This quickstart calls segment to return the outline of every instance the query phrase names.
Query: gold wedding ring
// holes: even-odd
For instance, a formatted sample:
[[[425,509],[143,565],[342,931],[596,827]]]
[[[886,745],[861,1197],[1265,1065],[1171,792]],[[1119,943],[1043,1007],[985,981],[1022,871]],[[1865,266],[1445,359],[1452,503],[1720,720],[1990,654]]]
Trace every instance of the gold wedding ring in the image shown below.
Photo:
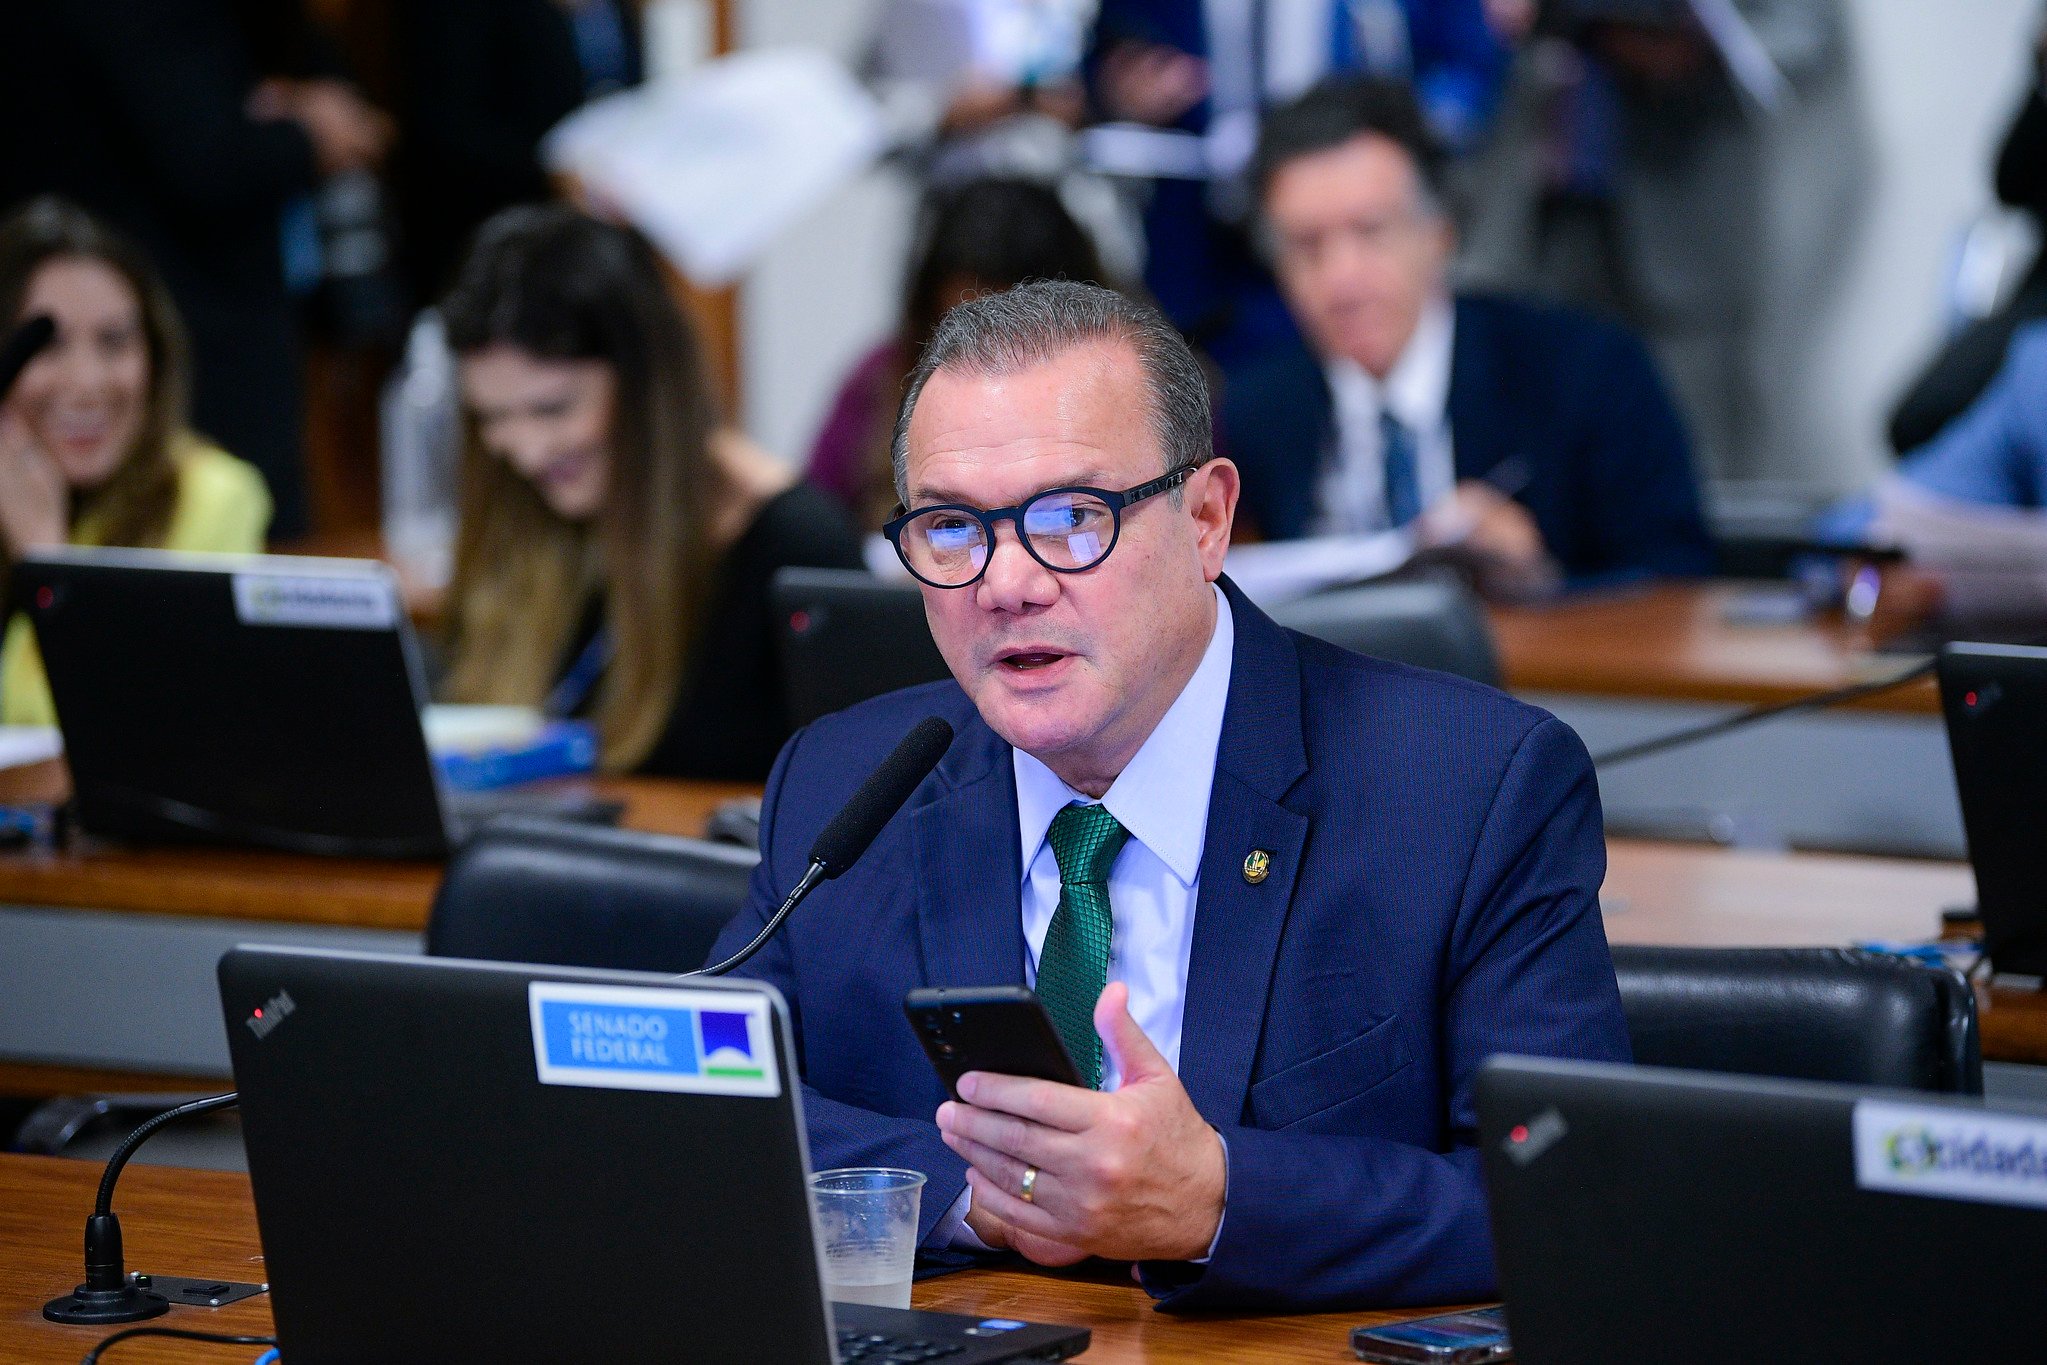
[[[1020,1186],[1020,1197],[1022,1201],[1028,1204],[1034,1203],[1034,1191],[1040,1172],[1035,1166],[1027,1166],[1023,1174]]]

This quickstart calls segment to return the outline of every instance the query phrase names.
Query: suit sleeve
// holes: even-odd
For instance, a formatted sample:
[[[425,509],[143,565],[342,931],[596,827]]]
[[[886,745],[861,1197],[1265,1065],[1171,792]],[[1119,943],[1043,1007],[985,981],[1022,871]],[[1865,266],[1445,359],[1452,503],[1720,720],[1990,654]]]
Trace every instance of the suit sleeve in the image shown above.
[[[1442,1152],[1377,1138],[1225,1128],[1229,1188],[1220,1236],[1207,1266],[1146,1263],[1143,1280],[1168,1312],[1219,1309],[1292,1311],[1460,1302],[1491,1297],[1496,1287],[1477,1137],[1473,1083],[1484,1059],[1498,1053],[1619,1061],[1629,1059],[1628,1036],[1596,901],[1605,866],[1601,819],[1591,763],[1575,734],[1551,717],[1529,731],[1509,762],[1479,836],[1447,948],[1440,1022],[1448,1103]]]
[[[876,1166],[903,1168],[924,1172],[928,1180],[920,1201],[919,1244],[927,1244],[966,1185],[966,1164],[945,1145],[934,1122],[883,1115],[828,1098],[806,1083],[801,1093],[812,1169]],[[792,737],[776,761],[764,795],[760,842],[763,856],[753,876],[747,905],[723,931],[707,960],[717,962],[739,950],[757,934],[807,866],[803,851],[776,840],[777,815],[807,729]],[[734,974],[774,985],[787,1002],[798,1048],[798,1067],[802,1068],[799,976],[786,933],[780,933]]]
[[[1601,326],[1586,353],[1586,373],[1577,391],[1587,400],[1585,438],[1590,447],[1582,466],[1591,476],[1578,492],[1592,510],[1593,562],[1569,565],[1576,586],[1592,586],[1602,580],[1650,575],[1697,576],[1712,573],[1716,557],[1702,510],[1690,438],[1665,383],[1647,349],[1634,336],[1615,327]]]
[[[1930,442],[1906,456],[1897,473],[1908,482],[1952,498],[1998,506],[2038,506],[2047,490],[2036,486],[2035,472],[2047,462],[2047,449],[2040,440],[2044,424],[2035,416],[2042,392],[2047,392],[2047,325],[2037,324],[2016,334],[2003,366],[1989,388]]]

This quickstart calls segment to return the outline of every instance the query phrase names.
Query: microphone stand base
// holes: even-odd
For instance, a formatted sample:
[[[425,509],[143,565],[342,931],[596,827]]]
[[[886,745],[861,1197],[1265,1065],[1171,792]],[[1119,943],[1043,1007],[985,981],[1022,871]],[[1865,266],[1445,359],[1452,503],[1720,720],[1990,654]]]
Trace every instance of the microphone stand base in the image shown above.
[[[107,1325],[145,1320],[162,1315],[173,1305],[218,1307],[267,1292],[267,1284],[162,1275],[134,1274],[119,1290],[91,1290],[82,1285],[72,1293],[46,1303],[42,1315],[53,1322],[87,1325]]]
[[[109,1325],[140,1321],[160,1316],[168,1311],[169,1302],[163,1295],[142,1287],[138,1282],[146,1277],[134,1276],[117,1289],[96,1290],[80,1285],[73,1293],[47,1302],[42,1309],[43,1317],[53,1322],[75,1325]]]

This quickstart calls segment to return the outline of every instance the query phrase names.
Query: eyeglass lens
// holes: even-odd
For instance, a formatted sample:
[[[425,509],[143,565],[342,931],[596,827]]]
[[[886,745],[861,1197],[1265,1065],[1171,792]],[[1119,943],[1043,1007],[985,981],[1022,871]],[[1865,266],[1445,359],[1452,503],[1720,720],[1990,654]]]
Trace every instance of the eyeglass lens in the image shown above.
[[[1022,531],[1036,557],[1054,569],[1077,570],[1092,566],[1105,556],[1114,538],[1115,514],[1108,504],[1093,495],[1056,490],[1031,499],[1021,510]],[[943,583],[965,582],[980,573],[989,555],[988,531],[984,522],[960,509],[940,507],[912,517],[902,530],[901,544],[917,572],[931,581]]]

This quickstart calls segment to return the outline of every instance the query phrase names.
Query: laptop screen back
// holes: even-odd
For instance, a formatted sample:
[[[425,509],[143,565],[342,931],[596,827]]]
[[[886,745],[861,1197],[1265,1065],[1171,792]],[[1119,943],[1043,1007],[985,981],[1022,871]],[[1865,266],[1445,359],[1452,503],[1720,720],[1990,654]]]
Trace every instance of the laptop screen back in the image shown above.
[[[138,550],[75,550],[25,559],[15,567],[16,595],[34,624],[62,726],[81,824],[91,832],[142,839],[204,839],[308,853],[430,858],[445,853],[447,842],[439,794],[419,719],[424,692],[417,656],[390,571],[374,563],[265,557],[185,556]]]
[[[2039,1292],[2040,1255],[2047,1242],[2047,1113],[1995,1115],[1966,1099],[1670,1070],[1505,1058],[1489,1062],[1477,1085],[1481,1140],[1501,1285],[1517,1360],[1533,1365],[1602,1360],[1691,1365],[1735,1361],[1925,1363],[2034,1357],[2047,1333],[2047,1296]]]
[[[244,948],[223,957],[219,976],[281,1349],[295,1365],[369,1361],[829,1361],[832,1357],[806,1181],[806,1156],[783,1005],[771,988],[613,972]]]
[[[2047,649],[2012,645],[1956,644],[1943,651],[1938,666],[1942,702],[1970,856],[1975,872],[1987,955],[1998,972],[2047,975]]]

